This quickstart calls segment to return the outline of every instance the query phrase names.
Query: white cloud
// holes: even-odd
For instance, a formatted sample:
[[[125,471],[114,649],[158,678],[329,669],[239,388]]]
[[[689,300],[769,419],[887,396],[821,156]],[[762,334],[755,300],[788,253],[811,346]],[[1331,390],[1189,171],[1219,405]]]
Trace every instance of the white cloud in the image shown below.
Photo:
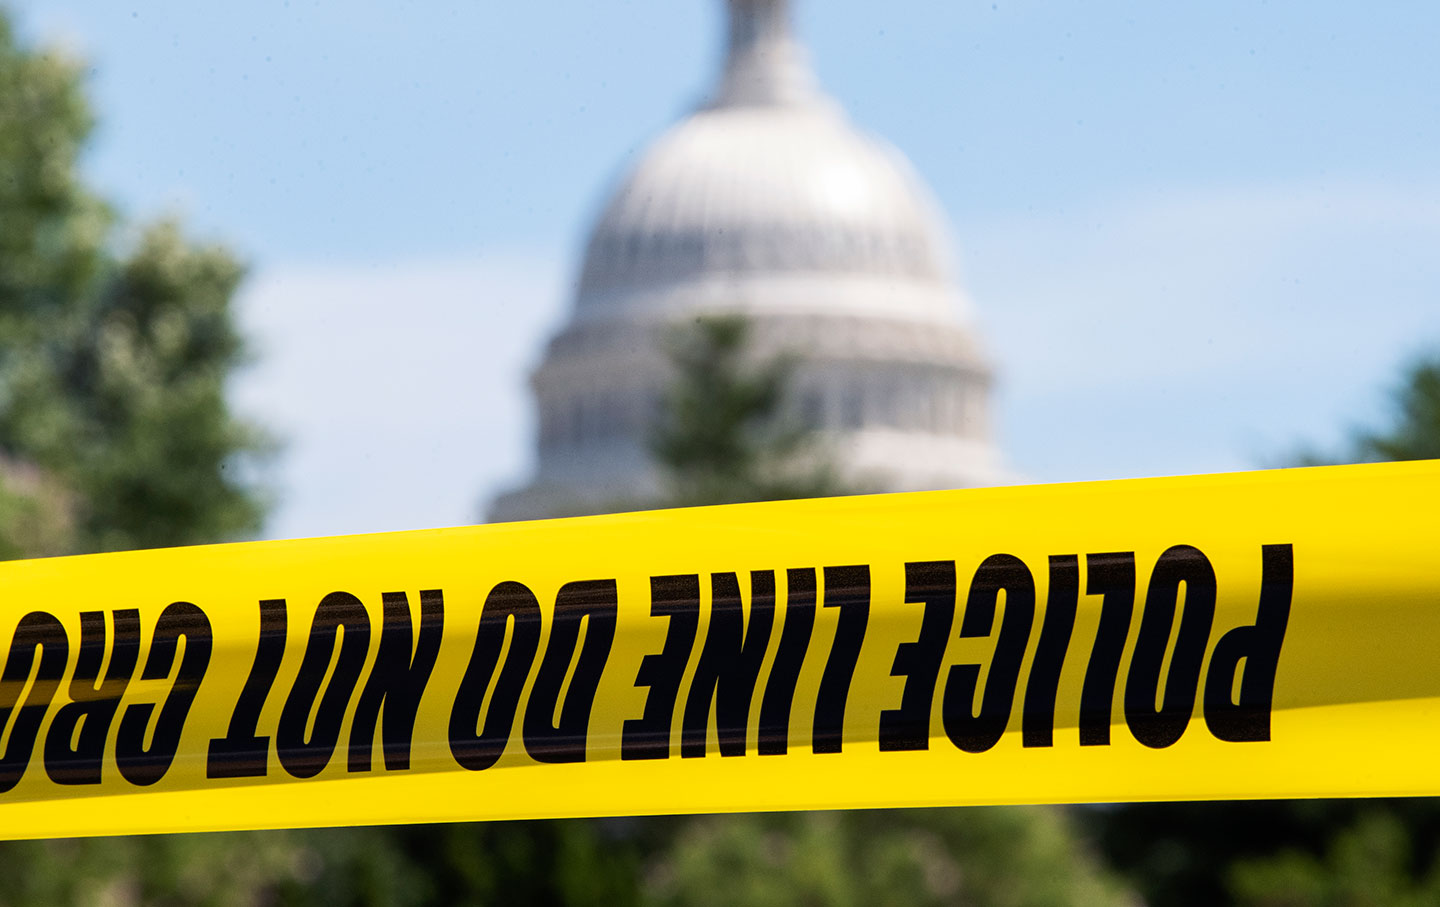
[[[481,500],[527,469],[531,414],[524,380],[565,303],[564,281],[569,269],[558,255],[526,251],[505,251],[460,259],[359,265],[283,266],[259,270],[238,299],[241,319],[258,359],[235,384],[237,405],[275,431],[286,444],[278,464],[279,506],[266,530],[272,538],[435,527],[476,522]]]

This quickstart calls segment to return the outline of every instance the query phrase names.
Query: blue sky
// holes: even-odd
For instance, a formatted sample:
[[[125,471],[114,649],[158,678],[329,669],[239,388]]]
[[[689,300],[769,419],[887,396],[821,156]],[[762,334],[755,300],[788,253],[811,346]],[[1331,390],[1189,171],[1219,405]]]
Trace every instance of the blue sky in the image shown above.
[[[1002,444],[1019,472],[1043,481],[1238,469],[1279,462],[1301,442],[1335,446],[1348,426],[1379,420],[1402,363],[1440,341],[1440,3],[1418,2],[1027,3],[798,0],[799,27],[825,85],[861,124],[909,154],[950,217],[963,275],[1000,374],[997,396]],[[564,309],[584,228],[615,177],[658,131],[702,96],[717,63],[722,22],[718,0],[515,3],[102,3],[49,0],[10,6],[27,40],[57,45],[90,61],[89,86],[100,121],[86,166],[92,182],[134,220],[179,213],[194,234],[230,244],[252,267],[238,304],[258,361],[236,384],[237,400],[288,441],[274,474],[282,500],[266,532],[283,537],[472,522],[482,499],[525,474],[530,427],[523,375]]]

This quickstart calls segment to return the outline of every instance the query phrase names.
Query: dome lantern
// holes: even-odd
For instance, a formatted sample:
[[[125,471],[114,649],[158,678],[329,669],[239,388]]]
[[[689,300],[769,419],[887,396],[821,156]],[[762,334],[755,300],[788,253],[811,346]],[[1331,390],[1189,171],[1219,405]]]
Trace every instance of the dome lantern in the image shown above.
[[[711,106],[718,107],[764,106],[801,104],[818,100],[819,94],[805,50],[792,36],[789,0],[727,0],[729,23],[729,40],[721,84]]]

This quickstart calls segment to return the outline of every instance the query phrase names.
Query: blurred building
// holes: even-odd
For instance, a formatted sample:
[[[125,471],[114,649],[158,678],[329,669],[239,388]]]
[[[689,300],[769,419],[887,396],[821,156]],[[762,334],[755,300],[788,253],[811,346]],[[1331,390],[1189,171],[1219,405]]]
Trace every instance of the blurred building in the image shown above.
[[[822,92],[791,30],[787,0],[729,0],[729,40],[724,69],[709,101],[657,139],[616,189],[590,233],[569,320],[550,341],[532,382],[539,419],[536,469],[529,483],[496,499],[488,516],[508,520],[588,513],[658,500],[663,488],[646,443],[670,377],[661,341],[667,328],[705,314],[742,313],[751,320],[757,355],[786,352],[801,357],[793,387],[800,417],[826,434],[843,474],[871,489],[912,490],[992,484],[1006,480],[989,420],[991,369],[972,324],[970,304],[951,274],[949,236],[938,207],[901,153],[853,127],[837,103]]]

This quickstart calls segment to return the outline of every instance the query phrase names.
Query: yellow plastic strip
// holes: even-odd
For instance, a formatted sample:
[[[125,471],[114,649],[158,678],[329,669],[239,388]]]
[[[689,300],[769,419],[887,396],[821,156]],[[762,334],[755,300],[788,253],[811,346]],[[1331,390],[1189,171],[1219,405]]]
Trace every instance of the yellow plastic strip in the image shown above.
[[[0,564],[0,836],[23,837],[539,817],[954,804],[1440,794],[1440,531],[1440,463],[1428,462],[771,503],[354,537],[221,545]]]

